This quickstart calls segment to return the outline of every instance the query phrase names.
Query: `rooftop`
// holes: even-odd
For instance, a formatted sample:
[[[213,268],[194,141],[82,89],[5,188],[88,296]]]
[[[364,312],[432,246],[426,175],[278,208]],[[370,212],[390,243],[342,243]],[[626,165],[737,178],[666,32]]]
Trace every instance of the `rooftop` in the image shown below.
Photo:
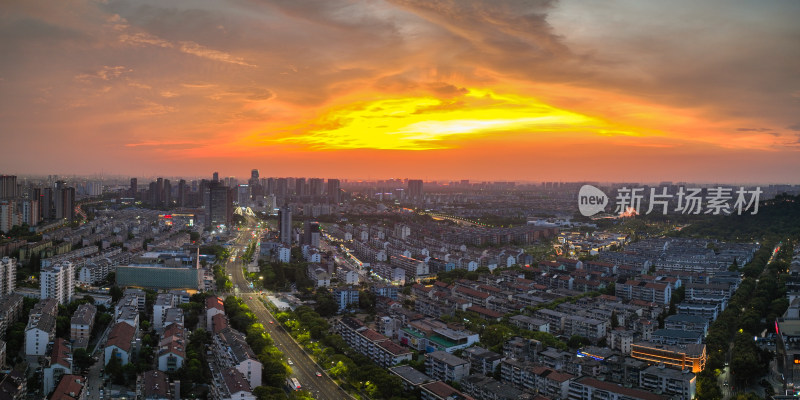
[[[115,324],[111,330],[108,337],[106,346],[115,346],[127,352],[131,351],[131,343],[134,339],[135,332],[135,328],[128,324],[123,322]]]
[[[73,400],[82,398],[81,393],[86,382],[86,378],[76,375],[64,375],[61,379],[53,394],[51,395],[50,400]]]
[[[426,354],[426,358],[430,358],[440,362],[442,362],[451,366],[456,366],[466,364],[469,362],[449,353],[442,351],[435,351],[430,353]]]
[[[81,304],[77,309],[73,315],[71,319],[71,324],[82,325],[89,325],[93,323],[97,309],[94,305],[88,304]]]
[[[408,365],[402,365],[395,367],[389,368],[389,371],[397,375],[402,379],[408,382],[412,385],[416,386],[434,380],[425,374]]]
[[[146,398],[167,398],[168,392],[168,381],[165,373],[158,371],[147,371],[143,373],[144,381],[144,390]]]

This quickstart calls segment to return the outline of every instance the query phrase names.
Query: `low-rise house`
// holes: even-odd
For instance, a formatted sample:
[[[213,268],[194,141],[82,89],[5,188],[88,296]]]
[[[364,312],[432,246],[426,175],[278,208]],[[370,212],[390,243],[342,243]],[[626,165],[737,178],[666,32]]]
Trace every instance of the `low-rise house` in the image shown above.
[[[109,334],[104,351],[104,365],[108,365],[113,356],[119,359],[122,365],[126,365],[130,361],[133,350],[133,344],[135,340],[135,335],[136,331],[130,324],[123,322],[117,322],[112,328]]]
[[[72,373],[72,352],[65,340],[61,338],[56,338],[53,344],[49,359],[48,365],[43,370],[43,393],[48,394],[54,389],[57,382],[65,375]]]
[[[247,343],[243,334],[229,327],[223,329],[214,336],[214,352],[217,362],[224,368],[233,368],[239,371],[249,383],[251,389],[261,385],[262,379],[262,365],[251,348]]]
[[[160,371],[147,371],[142,374],[141,383],[139,386],[141,398],[145,400],[172,400],[170,389],[166,374]]]
[[[224,304],[221,298],[215,296],[213,297],[208,297],[206,300],[206,330],[210,332],[214,331],[212,323],[212,319],[214,315],[219,314],[225,315]]]
[[[78,375],[64,375],[61,379],[53,393],[49,398],[51,400],[85,400],[88,396],[86,392],[88,391],[86,387],[86,378]]]
[[[250,385],[245,377],[238,369],[232,368],[226,368],[213,375],[215,380],[211,386],[212,398],[220,400],[257,400],[253,394]]]
[[[171,324],[165,328],[160,341],[157,355],[158,359],[158,370],[165,372],[174,372],[180,369],[186,356],[186,334],[182,324]]]

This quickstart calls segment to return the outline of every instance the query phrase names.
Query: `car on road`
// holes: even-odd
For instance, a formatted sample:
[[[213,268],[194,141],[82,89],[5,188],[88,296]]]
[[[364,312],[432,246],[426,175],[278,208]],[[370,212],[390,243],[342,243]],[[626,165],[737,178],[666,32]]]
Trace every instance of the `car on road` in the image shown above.
[[[274,324],[274,321],[270,320],[269,322],[270,324]]]
[[[321,377],[322,376],[321,372],[317,371],[316,374],[317,377]]]
[[[293,363],[291,359],[287,359],[287,363],[290,365],[293,365]]]
[[[724,386],[728,386],[729,384],[730,383],[726,380],[724,383]]]
[[[252,300],[252,296],[249,296],[249,299]]]

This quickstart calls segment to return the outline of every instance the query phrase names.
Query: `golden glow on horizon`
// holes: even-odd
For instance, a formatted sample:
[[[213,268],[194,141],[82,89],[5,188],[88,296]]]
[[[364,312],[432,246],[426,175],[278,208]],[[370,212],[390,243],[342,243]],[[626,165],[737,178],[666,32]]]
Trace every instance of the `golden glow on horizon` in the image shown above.
[[[498,94],[488,90],[470,89],[466,94],[451,98],[439,99],[432,96],[393,98],[353,103],[330,110],[310,124],[305,133],[277,139],[278,142],[304,144],[314,149],[434,150],[458,147],[456,141],[472,138],[480,138],[503,133],[544,135],[554,133],[581,132],[605,136],[640,136],[642,134],[595,118],[549,105],[535,98],[520,95]]]

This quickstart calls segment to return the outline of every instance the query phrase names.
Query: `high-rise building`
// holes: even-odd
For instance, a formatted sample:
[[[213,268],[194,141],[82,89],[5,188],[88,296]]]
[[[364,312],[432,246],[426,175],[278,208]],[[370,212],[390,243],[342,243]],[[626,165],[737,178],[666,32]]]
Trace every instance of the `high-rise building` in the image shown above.
[[[138,179],[136,178],[131,178],[130,181],[129,195],[130,197],[135,199],[137,195],[138,191]]]
[[[231,192],[228,187],[223,186],[219,181],[215,182],[211,182],[206,190],[204,199],[205,215],[205,225],[208,227],[216,227],[220,226],[231,227],[232,219],[233,210]]]
[[[320,239],[320,227],[318,222],[314,221],[306,220],[304,224],[303,241],[303,245],[309,245],[313,247],[319,247]]]
[[[153,205],[163,205],[164,201],[164,179],[159,177],[156,181],[156,187],[153,199]]]
[[[285,178],[278,178],[276,181],[275,193],[276,197],[283,199],[285,199],[288,194],[288,180]]]
[[[186,205],[186,196],[187,184],[185,180],[181,179],[178,184],[177,198],[176,201],[178,207],[185,207]]]
[[[408,199],[412,201],[422,201],[424,196],[423,187],[423,180],[408,180]]]
[[[16,202],[13,200],[0,200],[0,231],[8,233],[14,225],[19,225],[18,217],[18,213],[16,209]]]
[[[42,212],[42,219],[51,219],[55,218],[54,207],[54,193],[52,188],[47,187],[42,189],[41,194],[41,201],[40,205]]]
[[[271,178],[267,178],[265,184],[264,182],[265,191],[265,195],[276,195],[276,182],[275,178],[269,177]]]
[[[259,173],[258,169],[253,169],[251,172],[251,176],[248,182],[251,198],[252,200],[256,200],[256,198],[263,195],[263,188],[261,184],[261,180],[259,178]]]
[[[170,207],[172,206],[172,187],[171,183],[167,178],[164,181],[163,189],[161,197],[161,204]]]
[[[213,176],[212,181],[216,183],[220,182],[219,181],[219,174],[218,172],[214,172],[212,176]]]
[[[339,179],[328,179],[327,184],[327,192],[328,202],[336,204],[340,203],[340,183]]]
[[[246,184],[242,184],[237,186],[237,204],[241,207],[249,207],[251,195],[250,190],[250,186]]]
[[[295,179],[295,195],[299,196],[303,196],[307,195],[306,182],[305,178],[299,178]]]
[[[54,194],[55,216],[56,219],[63,219],[72,220],[74,216],[75,190],[74,187],[66,187],[64,182],[57,182]]]
[[[13,175],[0,175],[0,199],[12,199],[18,197],[17,177]]]
[[[290,207],[286,204],[279,209],[279,232],[280,242],[287,245],[292,245],[292,215]]]
[[[27,224],[32,227],[37,225],[41,221],[40,212],[39,199],[23,199],[20,204],[21,206],[21,212],[22,214],[20,224]]]
[[[309,183],[310,189],[310,195],[316,197],[322,196],[324,188],[324,180],[320,178],[311,178]]]
[[[68,304],[72,299],[74,291],[74,281],[75,271],[72,263],[67,261],[42,268],[40,273],[41,289],[41,299],[53,298],[57,300],[59,304]]]
[[[3,257],[0,261],[0,297],[5,297],[15,292],[16,286],[16,280],[17,262],[15,258]]]

